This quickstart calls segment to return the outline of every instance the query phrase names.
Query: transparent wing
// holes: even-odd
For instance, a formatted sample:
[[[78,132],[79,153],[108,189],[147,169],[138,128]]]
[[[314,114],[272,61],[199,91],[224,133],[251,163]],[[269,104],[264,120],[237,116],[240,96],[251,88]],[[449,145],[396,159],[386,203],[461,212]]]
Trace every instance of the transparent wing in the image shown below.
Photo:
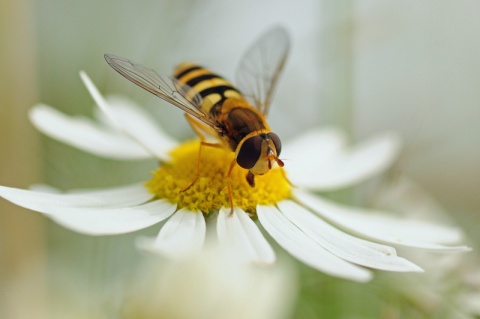
[[[277,26],[269,30],[258,39],[252,45],[242,58],[237,69],[236,78],[236,83],[239,89],[248,101],[258,108],[262,114],[267,116],[276,85],[282,71],[287,58],[290,46],[290,40],[287,32],[282,26]]]
[[[173,77],[157,74],[155,71],[130,60],[115,55],[105,54],[105,59],[110,66],[124,77],[144,89],[179,108],[210,126],[215,127],[215,123],[209,117],[202,109],[202,98],[194,89],[187,85],[180,82]]]

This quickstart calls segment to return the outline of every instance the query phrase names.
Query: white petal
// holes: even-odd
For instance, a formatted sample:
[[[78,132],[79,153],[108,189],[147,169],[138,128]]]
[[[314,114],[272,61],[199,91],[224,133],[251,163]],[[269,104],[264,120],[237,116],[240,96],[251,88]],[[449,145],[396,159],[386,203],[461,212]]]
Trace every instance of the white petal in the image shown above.
[[[385,242],[399,245],[431,249],[452,250],[469,250],[464,246],[458,246],[452,247],[439,244],[449,244],[457,242],[461,237],[461,232],[455,228],[417,221],[396,218],[385,212],[373,211],[345,206],[337,204],[320,197],[304,192],[296,190],[293,195],[301,202],[309,207],[316,213],[348,230],[366,237]]]
[[[63,193],[58,189],[52,186],[45,184],[39,183],[37,184],[33,184],[29,186],[29,190],[31,190],[37,192],[48,193],[55,194],[59,194]]]
[[[88,195],[89,197],[96,198],[102,201],[104,207],[112,208],[113,207],[124,207],[137,205],[151,199],[153,196],[145,185],[145,181],[139,183],[106,189],[75,189],[69,190],[66,194],[71,196],[80,195]]]
[[[257,209],[258,218],[263,226],[272,237],[286,250],[295,257],[306,264],[314,268],[330,275],[362,282],[370,280],[372,276],[371,272],[365,269],[352,264],[335,256],[316,243],[302,231],[294,225],[276,208],[272,206],[258,206]]]
[[[117,188],[92,191],[77,191],[77,193],[58,194],[12,188],[0,186],[0,195],[13,203],[23,207],[43,213],[48,214],[61,212],[65,208],[104,208],[121,207],[137,205],[145,202],[152,198],[152,194],[150,194],[144,185],[141,183]]]
[[[279,208],[291,222],[317,243],[327,250],[340,258],[363,266],[390,271],[423,271],[419,267],[405,259],[398,257],[394,248],[370,242],[354,237],[339,230],[314,215],[311,212],[290,200],[286,200],[277,204]]]
[[[183,259],[191,257],[199,253],[203,247],[204,239],[205,241],[206,226],[205,219],[202,213],[198,212],[192,212],[183,208],[178,211],[165,223],[156,239],[154,250],[171,258],[178,259]]]
[[[156,200],[142,205],[130,207],[102,209],[92,208],[65,208],[49,217],[61,225],[74,231],[91,235],[109,235],[126,233],[136,231],[153,225],[171,216],[176,210],[177,206],[162,200]]]
[[[315,158],[313,154],[311,159],[307,162],[299,164],[304,166],[303,171],[295,172],[289,172],[289,177],[296,186],[318,190],[332,190],[350,186],[382,172],[392,164],[396,157],[400,148],[400,140],[395,134],[383,134],[360,145],[347,152],[340,153],[335,156],[330,157],[328,161],[323,161],[320,159],[314,164],[311,163]],[[323,146],[317,143],[309,146],[311,150],[315,147],[321,148]]]
[[[50,137],[82,150],[102,157],[128,160],[149,158],[153,156],[137,143],[122,133],[113,131],[101,126],[86,118],[82,117],[69,117],[54,109],[46,105],[38,104],[31,109],[29,113],[30,120],[38,130]]]
[[[132,126],[132,130],[137,130],[134,135],[140,139],[140,140],[151,141],[151,143],[146,145],[150,148],[157,149],[157,153],[164,153],[177,146],[177,141],[170,136],[164,131],[161,128],[156,122],[152,120],[152,116],[149,114],[142,108],[131,100],[117,96],[108,96],[107,98],[108,104],[115,112],[119,118],[122,118]]]
[[[177,144],[158,128],[148,115],[142,112],[139,108],[126,103],[121,103],[118,105],[111,105],[105,100],[86,73],[80,72],[81,78],[95,101],[100,108],[110,119],[115,126],[140,144],[155,156],[160,159],[165,160],[169,159],[167,152]]]
[[[222,208],[219,212],[217,220],[217,233],[220,243],[228,253],[232,253],[237,258],[244,262],[256,262],[266,264],[272,264],[275,260],[275,255],[273,250],[251,218],[240,208],[235,207],[234,215],[230,216],[230,208]]]

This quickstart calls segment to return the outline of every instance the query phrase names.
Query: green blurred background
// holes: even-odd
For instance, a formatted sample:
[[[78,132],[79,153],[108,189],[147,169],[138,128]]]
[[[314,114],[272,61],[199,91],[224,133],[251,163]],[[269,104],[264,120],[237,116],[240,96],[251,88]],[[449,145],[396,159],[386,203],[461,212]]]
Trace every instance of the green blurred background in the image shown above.
[[[180,112],[119,78],[104,62],[103,53],[111,53],[128,57],[168,74],[176,64],[185,60],[195,60],[231,79],[241,54],[256,37],[271,24],[284,24],[293,38],[292,51],[271,112],[270,123],[281,136],[289,137],[315,126],[340,125],[354,141],[387,130],[399,131],[407,141],[401,159],[401,169],[429,190],[478,243],[477,226],[480,219],[480,80],[479,1],[416,1],[252,1],[136,1],[1,0],[0,8],[0,184],[24,188],[36,183],[46,183],[62,189],[114,186],[147,179],[157,163],[150,161],[120,163],[95,157],[42,136],[33,129],[27,118],[28,108],[40,101],[67,113],[92,116],[93,103],[78,77],[79,70],[85,70],[104,94],[122,94],[145,106],[169,133],[180,139],[193,136]],[[105,297],[110,292],[107,283],[128,273],[135,255],[132,235],[101,238],[92,238],[61,229],[36,213],[24,210],[2,200],[0,206],[0,318],[62,318],[62,307],[97,307],[92,302],[68,293],[65,283],[76,277],[77,289],[104,289]],[[300,265],[300,296],[293,318],[428,318],[432,316],[418,311],[413,302],[386,288],[381,277],[368,285],[360,285],[329,278]],[[354,189],[339,197],[349,198]],[[153,235],[158,228],[154,228],[145,231]]]

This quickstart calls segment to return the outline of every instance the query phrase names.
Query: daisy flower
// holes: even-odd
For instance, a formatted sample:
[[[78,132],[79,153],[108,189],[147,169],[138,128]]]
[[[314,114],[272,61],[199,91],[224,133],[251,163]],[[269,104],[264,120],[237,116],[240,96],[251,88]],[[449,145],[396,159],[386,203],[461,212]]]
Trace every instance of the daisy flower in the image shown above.
[[[475,252],[467,255],[459,254],[447,255],[428,253],[410,250],[405,252],[406,255],[422,263],[427,273],[419,278],[404,277],[400,279],[396,276],[384,278],[383,282],[392,294],[396,292],[400,298],[392,298],[399,300],[412,300],[416,302],[405,302],[400,305],[393,304],[391,311],[405,315],[408,308],[413,308],[412,312],[420,313],[429,318],[477,318],[480,314],[480,273],[479,266],[480,258]],[[451,218],[448,213],[435,198],[418,184],[407,176],[401,175],[396,171],[394,176],[384,180],[381,185],[373,194],[371,201],[374,206],[396,212],[396,215],[420,218],[424,220],[441,220],[449,222]]]
[[[234,212],[231,216],[225,175],[234,156],[233,152],[211,147],[203,149],[201,159],[201,176],[189,190],[183,191],[194,179],[197,171],[199,140],[178,143],[164,133],[142,109],[123,99],[105,100],[86,74],[82,72],[81,78],[103,114],[97,122],[84,118],[67,116],[46,105],[38,105],[32,108],[30,115],[32,123],[46,135],[81,149],[103,157],[126,160],[157,158],[162,163],[150,181],[111,189],[68,192],[60,194],[0,187],[0,195],[13,203],[44,214],[60,224],[77,232],[94,235],[111,235],[136,231],[166,220],[156,239],[141,241],[142,247],[175,258],[186,258],[202,251],[207,229],[206,222],[216,223],[217,238],[227,254],[231,254],[241,261],[268,264],[275,262],[275,253],[255,221],[284,249],[301,262],[330,275],[362,282],[370,280],[373,272],[367,268],[401,272],[421,272],[422,268],[396,255],[396,250],[388,244],[435,250],[468,250],[466,246],[451,246],[460,240],[461,233],[458,229],[422,222],[395,218],[386,213],[342,205],[321,197],[317,193],[350,186],[382,172],[393,162],[401,142],[392,134],[384,134],[351,148],[347,147],[345,135],[335,129],[314,130],[283,144],[282,154],[286,160],[285,169],[278,167],[263,176],[257,176],[255,188],[250,187],[245,180],[245,170],[235,167],[231,175]],[[289,185],[286,175],[294,186]]]

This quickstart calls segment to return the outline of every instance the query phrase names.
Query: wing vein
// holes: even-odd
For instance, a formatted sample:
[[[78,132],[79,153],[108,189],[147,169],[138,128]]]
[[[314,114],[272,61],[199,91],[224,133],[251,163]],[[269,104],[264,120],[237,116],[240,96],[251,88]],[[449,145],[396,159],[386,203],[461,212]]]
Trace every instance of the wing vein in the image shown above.
[[[194,89],[172,77],[158,74],[153,70],[133,61],[115,55],[105,54],[105,58],[108,64],[116,71],[128,80],[149,92],[174,105],[208,125],[215,128],[215,121],[202,109],[203,101],[202,97]]]

